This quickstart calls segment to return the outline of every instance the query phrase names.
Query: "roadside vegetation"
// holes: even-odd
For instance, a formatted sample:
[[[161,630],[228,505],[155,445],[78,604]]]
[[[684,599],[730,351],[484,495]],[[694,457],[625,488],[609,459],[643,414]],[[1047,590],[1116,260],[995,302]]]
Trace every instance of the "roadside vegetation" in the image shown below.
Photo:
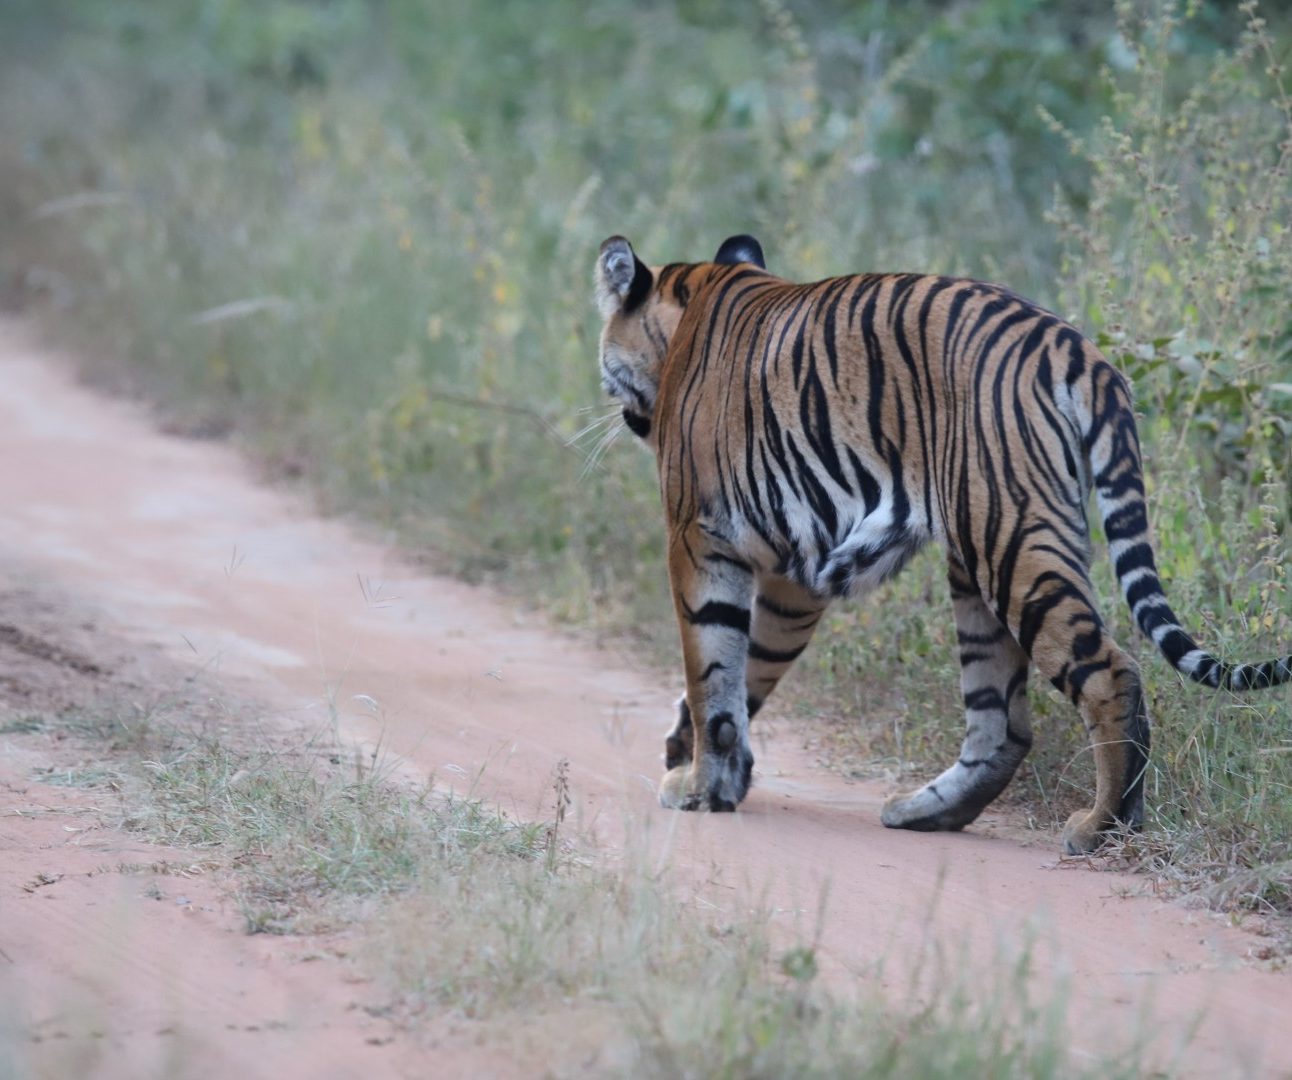
[[[0,294],[85,352],[89,376],[149,395],[174,424],[197,435],[231,433],[274,473],[307,482],[325,505],[388,526],[453,570],[523,590],[556,616],[631,637],[652,660],[670,656],[673,640],[651,463],[616,434],[597,384],[589,272],[599,240],[620,231],[653,261],[706,258],[730,232],[758,233],[774,270],[798,279],[857,269],[918,269],[996,279],[1074,319],[1132,379],[1140,406],[1157,551],[1171,601],[1203,642],[1229,659],[1263,658],[1292,647],[1288,522],[1292,504],[1292,123],[1287,70],[1292,34],[1285,5],[1118,1],[1110,6],[1027,2],[738,5],[712,0],[653,5],[523,3],[176,0],[170,3],[14,0],[0,15]],[[1148,830],[1116,852],[1228,907],[1292,912],[1292,708],[1286,691],[1237,697],[1185,685],[1133,632],[1103,557],[1097,558],[1102,606],[1118,637],[1140,655],[1155,724]],[[842,769],[925,775],[954,759],[962,730],[953,626],[936,553],[877,595],[834,612],[777,707],[827,718],[827,750]],[[1087,800],[1091,780],[1080,726],[1064,700],[1037,686],[1038,750],[1010,796],[1044,827]]]
[[[1004,1075],[1030,1078],[1143,1076],[1144,1049],[1132,1043],[1079,1057],[1068,1049],[1068,1013],[1062,979],[1039,1000],[1032,978],[1033,941],[1025,933],[1008,943],[989,974],[933,952],[898,986],[884,985],[882,955],[861,975],[826,974],[809,925],[790,926],[758,907],[727,910],[691,892],[632,845],[614,864],[590,860],[563,829],[564,773],[557,767],[547,820],[518,823],[466,794],[412,784],[376,759],[351,760],[328,736],[267,738],[252,707],[227,705],[218,694],[184,691],[140,707],[104,686],[95,704],[54,714],[22,713],[0,725],[0,735],[58,745],[56,762],[38,780],[93,790],[103,823],[195,855],[210,869],[224,869],[250,933],[318,933],[361,921],[367,930],[355,961],[379,980],[388,998],[380,1013],[405,1027],[452,1010],[505,1050],[509,1027],[559,1022],[570,1034],[554,1045],[546,1075],[563,1076],[595,1057],[598,1075],[642,1077],[902,1077]],[[22,1071],[28,1034],[0,1028],[0,1059]],[[182,1054],[168,1075],[186,1075]]]

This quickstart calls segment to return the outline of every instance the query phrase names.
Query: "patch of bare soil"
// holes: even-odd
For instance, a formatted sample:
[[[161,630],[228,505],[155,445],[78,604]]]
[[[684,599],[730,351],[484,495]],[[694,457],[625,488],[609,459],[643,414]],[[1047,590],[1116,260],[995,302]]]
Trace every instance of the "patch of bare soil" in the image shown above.
[[[108,613],[131,652],[200,667],[226,688],[270,704],[285,724],[334,723],[344,736],[397,755],[411,772],[458,784],[528,820],[543,816],[555,763],[570,760],[571,822],[587,844],[613,852],[629,834],[647,838],[653,853],[710,903],[737,913],[766,898],[788,924],[811,925],[826,896],[820,949],[831,970],[902,989],[931,954],[964,968],[997,963],[1002,945],[1035,935],[1036,982],[1043,992],[1066,986],[1074,1045],[1097,1054],[1139,1033],[1153,1062],[1195,1075],[1292,1075],[1292,974],[1253,962],[1263,942],[1224,920],[1144,895],[1148,881],[1056,857],[1056,842],[990,816],[960,835],[885,831],[879,824],[880,784],[848,784],[817,766],[785,724],[763,725],[754,792],[736,815],[668,815],[655,802],[662,737],[677,686],[651,684],[630,663],[562,637],[535,617],[519,615],[485,591],[418,573],[397,551],[313,514],[302,501],[257,487],[229,449],[165,437],[137,411],[81,389],[12,323],[0,324],[0,568],[57,586],[83,609]],[[241,938],[201,876],[75,875],[84,865],[41,857],[59,828],[94,818],[68,793],[72,813],[37,818],[51,831],[20,848],[22,867],[5,880],[0,940],[22,985],[40,986],[42,958],[64,956],[61,985],[92,985],[111,1002],[113,974],[125,973],[127,1007],[106,1031],[146,1032],[151,1054],[173,1041],[143,988],[165,987],[204,1052],[260,1076],[277,1046],[283,1075],[347,1075],[305,1068],[305,1060],[341,1062],[370,1052],[377,1072],[402,1068],[401,1042],[370,1048],[350,969],[337,960],[291,961],[318,946]],[[76,633],[52,636],[0,610],[0,645],[37,666],[52,663],[33,641],[107,672],[118,668]],[[9,911],[53,909],[78,881],[104,890],[84,917],[80,947],[63,949],[78,920],[31,920],[17,934]],[[433,1051],[437,1076],[465,1064],[460,1039]],[[40,805],[23,766],[13,772],[15,806]],[[129,846],[130,839],[93,830],[83,841]],[[28,893],[22,888],[41,873],[64,878]],[[248,998],[235,988],[255,977],[265,996]],[[155,861],[132,848],[121,848],[121,860]],[[140,896],[151,879],[168,900]],[[9,813],[6,831],[33,824]],[[64,665],[68,679],[97,677]],[[519,1073],[539,1070],[541,1049]]]
[[[235,898],[239,872],[220,848],[188,850],[150,842],[131,830],[131,799],[97,773],[133,750],[115,744],[107,718],[151,713],[160,699],[169,718],[217,734],[224,746],[284,752],[318,736],[281,717],[264,727],[265,711],[250,701],[232,702],[205,670],[166,657],[158,646],[128,642],[106,614],[89,610],[52,585],[16,584],[12,565],[0,575],[0,952],[0,1076],[161,1078],[426,1076],[479,1077],[529,1075],[533,1061],[567,1065],[572,1075],[595,1046],[583,1040],[558,1044],[538,1026],[512,1023],[506,1031],[450,1013],[407,1027],[362,962],[365,933],[361,920],[338,932],[251,936]]]
[[[58,781],[104,753],[56,722],[59,715],[86,712],[189,681],[153,650],[126,647],[100,620],[54,592],[16,585],[7,572],[0,593],[0,905],[0,998],[6,1018],[0,1065],[14,1076],[213,1077],[277,1075],[356,1076],[369,1074],[416,1075],[412,1055],[388,1022],[371,1015],[372,987],[347,960],[347,935],[292,938],[250,937],[232,901],[218,856],[148,844],[121,828],[121,808],[111,790],[82,790]]]

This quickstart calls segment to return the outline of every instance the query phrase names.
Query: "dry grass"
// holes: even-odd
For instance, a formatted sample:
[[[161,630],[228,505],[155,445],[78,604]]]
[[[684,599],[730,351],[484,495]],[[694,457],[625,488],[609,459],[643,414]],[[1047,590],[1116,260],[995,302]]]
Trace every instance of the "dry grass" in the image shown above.
[[[552,814],[545,822],[518,823],[475,800],[412,787],[381,767],[353,758],[322,738],[284,741],[239,712],[184,696],[141,708],[99,708],[43,718],[14,737],[41,738],[56,730],[80,766],[56,771],[62,780],[115,795],[120,825],[152,840],[196,850],[227,873],[249,932],[309,932],[346,923],[366,927],[363,963],[389,990],[389,1013],[411,1027],[449,1011],[494,1028],[505,1045],[509,1027],[552,1021],[573,1028],[555,1072],[593,1056],[603,1074],[670,1077],[910,1077],[980,1075],[1034,1077],[1139,1076],[1139,1051],[1134,1045],[1097,1063],[1078,1062],[1068,1053],[1063,989],[1038,999],[1031,987],[1031,956],[1026,942],[1003,948],[986,986],[953,959],[934,956],[897,993],[877,989],[882,956],[864,980],[823,976],[811,925],[783,929],[760,907],[725,916],[681,892],[671,878],[632,846],[613,861],[573,848],[562,834],[566,789],[562,769],[553,773]]]

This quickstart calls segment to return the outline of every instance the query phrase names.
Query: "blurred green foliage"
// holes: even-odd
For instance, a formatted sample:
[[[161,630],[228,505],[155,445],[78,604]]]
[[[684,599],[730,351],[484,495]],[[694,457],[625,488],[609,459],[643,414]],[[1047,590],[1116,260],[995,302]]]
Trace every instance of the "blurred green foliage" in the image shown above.
[[[0,16],[0,290],[86,345],[86,363],[132,381],[198,431],[234,428],[263,460],[308,480],[326,502],[392,525],[464,574],[488,573],[526,588],[553,612],[672,648],[652,462],[623,443],[603,453],[590,273],[599,240],[623,232],[651,262],[704,259],[732,232],[759,234],[773,270],[798,279],[857,270],[924,270],[997,279],[1073,318],[1132,377],[1141,409],[1156,543],[1176,609],[1221,653],[1250,660],[1292,640],[1285,575],[1292,420],[1292,117],[1288,102],[1289,6],[1158,0],[829,2],[424,0],[9,0]],[[784,696],[846,718],[835,751],[873,768],[922,772],[952,759],[960,732],[957,675],[940,561],[930,557],[879,594],[835,613]],[[1202,697],[1140,648],[1161,733],[1150,790],[1181,860],[1199,867],[1292,860],[1292,713],[1284,697]],[[1047,822],[1084,798],[1086,757],[1066,705],[1037,690],[1037,715],[1063,719],[1041,738],[1028,803]],[[1106,565],[1096,561],[1106,614],[1123,641],[1134,638]],[[1292,880],[1286,869],[1253,887],[1251,903],[1288,903]]]

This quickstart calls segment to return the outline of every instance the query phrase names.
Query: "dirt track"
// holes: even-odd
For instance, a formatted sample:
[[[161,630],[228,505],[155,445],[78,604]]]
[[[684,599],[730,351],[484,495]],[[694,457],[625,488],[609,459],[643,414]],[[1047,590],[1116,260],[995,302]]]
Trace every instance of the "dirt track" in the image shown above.
[[[300,501],[256,486],[228,448],[161,436],[139,411],[81,389],[12,322],[0,322],[0,577],[48,583],[113,618],[136,644],[211,665],[230,686],[276,705],[286,721],[325,720],[330,696],[350,737],[394,751],[411,769],[465,784],[485,766],[482,794],[528,819],[546,813],[553,766],[570,758],[577,827],[606,846],[640,832],[692,882],[736,908],[765,890],[785,919],[812,925],[821,888],[830,889],[822,947],[834,964],[872,978],[881,959],[886,983],[903,986],[912,958],[939,947],[958,964],[986,963],[1028,923],[1037,930],[1041,982],[1070,977],[1076,1044],[1093,1052],[1115,1044],[1149,1012],[1159,1061],[1166,1063],[1200,1015],[1201,1029],[1177,1065],[1197,1075],[1292,1075],[1292,973],[1266,971],[1245,958],[1261,943],[1215,916],[1141,896],[1147,881],[1058,861],[1056,841],[986,824],[956,836],[885,831],[879,824],[880,787],[848,784],[814,765],[786,724],[760,746],[755,789],[737,815],[669,815],[654,802],[662,739],[676,685],[655,685],[616,657],[579,645],[476,588],[416,574],[396,553],[312,512]],[[358,1075],[377,1067],[400,1073],[417,1065],[367,1041],[371,1031],[340,1019],[349,998],[285,963],[291,944],[250,945],[217,910],[172,929],[173,918],[109,922],[112,898],[87,889],[80,917],[45,918],[47,903],[16,886],[56,862],[60,831],[53,827],[34,856],[3,809],[31,802],[9,763],[11,791],[0,790],[0,842],[6,849],[0,885],[0,957],[12,984],[85,985],[86,949],[68,948],[67,937],[91,926],[120,936],[108,978],[95,978],[92,989],[106,1017],[138,1015],[149,984],[181,968],[193,988],[175,1001],[241,1001],[250,993],[279,994],[285,1009],[334,1010],[338,1021],[308,1038],[332,1072],[288,1069],[216,1009],[177,1020],[221,1063],[210,1075]],[[154,1003],[146,1021],[163,1030],[163,1003]]]

